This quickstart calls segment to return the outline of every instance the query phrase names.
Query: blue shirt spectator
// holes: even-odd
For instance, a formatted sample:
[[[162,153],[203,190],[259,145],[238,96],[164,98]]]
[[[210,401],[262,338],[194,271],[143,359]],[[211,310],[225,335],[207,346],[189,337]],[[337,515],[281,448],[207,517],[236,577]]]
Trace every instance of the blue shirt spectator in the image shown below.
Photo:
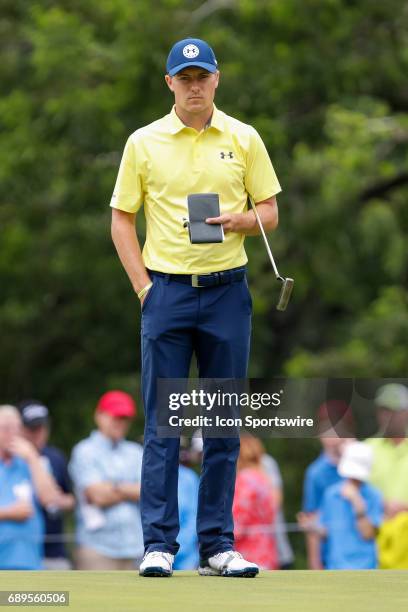
[[[76,512],[76,538],[79,545],[92,549],[109,558],[140,558],[143,554],[143,540],[139,504],[132,501],[122,501],[106,507],[102,507],[88,503],[84,490],[91,485],[103,482],[107,482],[119,485],[121,482],[132,483],[139,483],[141,478],[142,448],[139,444],[122,439],[115,442],[99,431],[93,431],[89,437],[74,447],[69,466],[69,470],[78,502]]]
[[[304,479],[303,500],[302,508],[305,513],[316,513],[319,509],[321,505],[325,491],[332,485],[342,480],[337,471],[337,465],[331,457],[324,451],[311,463],[306,470]],[[327,544],[326,540],[322,540],[320,547],[320,556],[322,567],[326,567],[327,559]],[[322,444],[328,442],[323,439]]]
[[[37,570],[42,569],[44,526],[41,510],[34,494],[31,473],[26,461],[18,457],[13,457],[7,462],[0,459],[0,509],[11,505],[20,500],[32,503],[33,514],[24,520],[0,520],[0,570]]]
[[[338,482],[341,478],[338,473],[336,464],[332,462],[325,452],[322,452],[317,459],[312,462],[307,468],[305,473],[303,495],[303,501],[302,508],[304,512],[315,512],[320,508],[323,498],[325,492],[328,487]]]
[[[319,524],[327,531],[326,546],[326,569],[376,569],[378,564],[375,539],[364,539],[357,529],[356,522],[356,513],[349,500],[342,495],[341,488],[344,483],[340,482],[328,488],[324,495],[319,517]],[[381,495],[374,487],[367,483],[362,483],[359,492],[365,503],[366,509],[365,514],[373,526],[378,528],[382,522],[383,512],[383,507]]]
[[[198,555],[198,544],[196,528],[197,502],[198,498],[199,478],[197,474],[190,468],[180,464],[179,468],[178,495],[180,530],[177,540],[180,546],[173,565],[174,569],[179,570],[194,569],[198,567],[199,556]]]
[[[42,568],[44,527],[39,503],[46,505],[52,503],[58,493],[54,481],[43,467],[39,454],[33,445],[22,437],[22,424],[20,414],[16,407],[3,404],[0,408],[0,569],[13,569],[36,570]]]

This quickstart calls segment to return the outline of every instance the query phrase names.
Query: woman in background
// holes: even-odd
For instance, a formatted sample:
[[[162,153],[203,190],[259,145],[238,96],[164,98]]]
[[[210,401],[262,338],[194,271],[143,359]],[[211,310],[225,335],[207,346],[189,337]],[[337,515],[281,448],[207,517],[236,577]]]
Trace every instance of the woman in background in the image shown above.
[[[275,535],[271,531],[276,518],[278,502],[278,491],[274,490],[270,479],[262,467],[262,460],[265,450],[260,440],[248,434],[241,436],[241,447],[237,467],[238,469],[233,507],[235,546],[235,550],[241,553],[245,558],[249,557],[263,569],[276,569],[279,567]]]

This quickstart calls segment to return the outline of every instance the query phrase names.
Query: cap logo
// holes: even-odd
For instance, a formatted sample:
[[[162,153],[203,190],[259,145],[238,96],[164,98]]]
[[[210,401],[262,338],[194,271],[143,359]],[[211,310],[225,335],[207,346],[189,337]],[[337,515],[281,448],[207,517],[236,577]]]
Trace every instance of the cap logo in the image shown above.
[[[184,56],[188,59],[192,59],[196,58],[199,54],[199,49],[196,45],[192,44],[188,44],[183,48],[182,52]]]
[[[36,404],[31,404],[23,408],[23,412],[24,418],[31,420],[38,418],[44,418],[48,417],[48,411],[46,407],[42,405]]]

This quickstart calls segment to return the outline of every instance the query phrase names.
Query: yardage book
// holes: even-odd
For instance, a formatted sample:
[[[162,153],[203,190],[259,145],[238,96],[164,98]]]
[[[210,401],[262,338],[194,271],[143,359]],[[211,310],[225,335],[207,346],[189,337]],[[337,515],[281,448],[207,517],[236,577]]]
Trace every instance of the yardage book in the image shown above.
[[[221,243],[224,239],[224,235],[223,228],[221,224],[210,225],[205,222],[205,219],[211,217],[218,217],[220,214],[219,197],[217,193],[200,193],[196,194],[189,194],[187,198],[189,217],[189,221],[188,225],[190,240],[191,244],[206,243]]]

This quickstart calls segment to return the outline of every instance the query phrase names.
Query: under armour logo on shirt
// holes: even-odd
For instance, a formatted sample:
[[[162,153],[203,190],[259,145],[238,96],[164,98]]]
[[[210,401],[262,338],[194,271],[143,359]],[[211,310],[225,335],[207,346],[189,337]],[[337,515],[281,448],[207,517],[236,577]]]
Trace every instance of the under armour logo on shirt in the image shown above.
[[[229,153],[221,152],[220,151],[220,156],[222,159],[226,159],[224,158],[229,157],[231,160],[234,156],[232,151],[227,152]]]

